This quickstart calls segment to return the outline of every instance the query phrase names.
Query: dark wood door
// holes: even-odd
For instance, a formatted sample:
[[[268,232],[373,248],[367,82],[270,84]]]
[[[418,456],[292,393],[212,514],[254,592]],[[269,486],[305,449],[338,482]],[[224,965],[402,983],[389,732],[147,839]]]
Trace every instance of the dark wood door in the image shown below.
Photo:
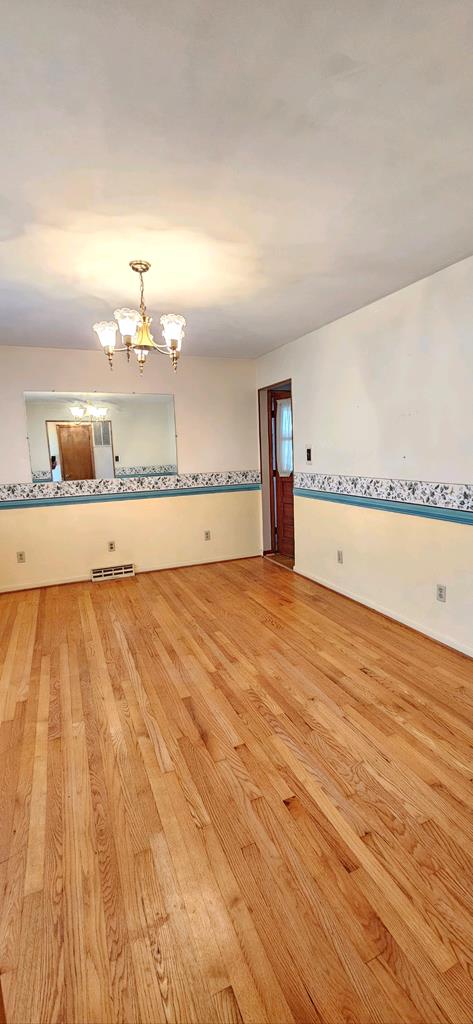
[[[63,481],[94,479],[95,475],[92,447],[91,429],[89,425],[81,424],[57,424],[57,433],[62,477]]]
[[[288,476],[281,476],[278,469],[277,458],[276,428],[277,404],[279,400],[291,398],[291,392],[286,390],[272,390],[268,393],[270,406],[270,419],[271,441],[270,447],[271,469],[273,484],[273,502],[274,506],[273,519],[273,546],[275,551],[292,559],[294,558],[294,510],[293,487],[293,472]]]

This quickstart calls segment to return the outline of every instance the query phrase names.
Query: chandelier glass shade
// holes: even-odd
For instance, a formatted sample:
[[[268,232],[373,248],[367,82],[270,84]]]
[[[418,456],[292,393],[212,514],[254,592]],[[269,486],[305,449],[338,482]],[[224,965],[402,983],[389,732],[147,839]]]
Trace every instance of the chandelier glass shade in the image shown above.
[[[160,319],[164,343],[156,344],[150,329],[152,319],[147,313],[144,297],[144,288],[143,275],[151,268],[147,261],[132,261],[129,266],[140,275],[140,311],[127,308],[119,308],[114,311],[115,320],[98,322],[93,327],[106,354],[111,368],[113,368],[113,359],[115,352],[126,352],[129,362],[131,351],[135,353],[141,373],[142,373],[148,354],[153,351],[169,355],[175,371],[181,349],[187,320],[179,314],[164,314]],[[119,332],[124,345],[117,348],[117,332]]]

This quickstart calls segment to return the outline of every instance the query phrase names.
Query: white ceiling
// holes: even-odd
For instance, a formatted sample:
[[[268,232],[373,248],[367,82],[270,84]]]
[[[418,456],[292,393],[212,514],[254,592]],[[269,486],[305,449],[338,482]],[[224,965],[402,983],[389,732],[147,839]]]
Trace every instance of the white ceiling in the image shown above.
[[[92,322],[112,316],[115,305],[137,305],[137,280],[126,264],[134,257],[152,261],[146,293],[157,333],[159,313],[172,310],[188,316],[186,350],[189,354],[258,355],[473,252],[473,74],[472,70],[473,6],[470,0],[137,0],[79,0],[23,0],[3,6],[0,78],[3,128],[0,170],[0,343],[68,347],[97,347]]]

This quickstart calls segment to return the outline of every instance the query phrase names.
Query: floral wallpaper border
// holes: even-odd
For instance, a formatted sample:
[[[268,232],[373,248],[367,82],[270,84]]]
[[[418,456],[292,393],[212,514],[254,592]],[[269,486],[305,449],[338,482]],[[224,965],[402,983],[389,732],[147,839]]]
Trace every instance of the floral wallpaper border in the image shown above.
[[[210,489],[215,488],[260,485],[260,475],[259,471],[242,470],[207,473],[200,473],[107,479],[82,481],[0,484],[0,503],[22,501],[28,502],[47,499],[55,500],[67,498],[93,497],[103,495],[115,495],[134,494],[142,492],[181,491],[203,488]]]
[[[52,480],[51,471],[47,469],[43,470],[39,469],[37,470],[33,470],[32,473],[33,483],[47,482]]]
[[[175,474],[151,474],[144,476],[126,476],[103,480],[59,482],[43,480],[34,483],[0,484],[0,503],[42,501],[46,499],[57,500],[71,498],[133,494],[169,491],[178,491],[260,485],[260,472],[251,470],[207,473]],[[468,484],[387,478],[379,478],[296,472],[294,476],[294,489],[299,490],[338,494],[390,502],[404,503],[456,510],[473,513],[473,484]]]
[[[116,468],[115,477],[120,479],[139,476],[150,476],[173,475],[177,475],[177,466],[174,464],[157,464],[153,465],[131,466],[122,466]],[[32,483],[51,482],[52,478],[51,471],[47,469],[43,470],[32,470]]]
[[[473,512],[473,484],[466,484],[390,478],[378,478],[298,472],[294,474],[294,487],[302,490],[316,491],[389,501],[400,502]]]

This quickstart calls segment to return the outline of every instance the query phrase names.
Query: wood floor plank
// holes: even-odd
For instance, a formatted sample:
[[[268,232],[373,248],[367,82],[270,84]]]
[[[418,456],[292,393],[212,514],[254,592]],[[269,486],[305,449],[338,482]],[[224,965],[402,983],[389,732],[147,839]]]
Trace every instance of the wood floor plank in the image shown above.
[[[471,1024],[473,1017],[473,663],[468,658],[261,558],[145,574],[122,582],[85,583],[0,595],[0,1024],[310,1024]]]

